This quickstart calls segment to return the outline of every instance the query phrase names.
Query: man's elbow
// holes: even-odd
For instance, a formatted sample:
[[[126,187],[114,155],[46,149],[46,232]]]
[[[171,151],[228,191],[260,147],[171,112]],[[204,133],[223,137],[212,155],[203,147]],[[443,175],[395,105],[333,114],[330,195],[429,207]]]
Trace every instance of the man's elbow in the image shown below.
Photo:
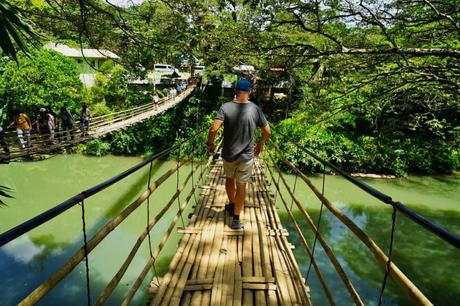
[[[267,139],[270,138],[271,134],[271,130],[269,126],[268,127],[268,123],[266,127],[262,128],[263,137]]]
[[[210,133],[217,133],[217,132],[219,128],[219,127],[214,126],[216,125],[211,125],[210,129],[209,130]]]

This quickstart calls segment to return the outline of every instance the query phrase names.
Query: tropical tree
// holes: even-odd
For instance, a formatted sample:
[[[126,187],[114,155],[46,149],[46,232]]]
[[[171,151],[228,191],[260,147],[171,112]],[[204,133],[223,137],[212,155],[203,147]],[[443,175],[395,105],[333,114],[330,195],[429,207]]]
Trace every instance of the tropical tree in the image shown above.
[[[40,38],[37,33],[21,15],[18,10],[5,1],[0,1],[0,47],[5,55],[10,56],[17,61],[17,52],[20,50],[27,54],[29,49],[29,44],[37,44]]]

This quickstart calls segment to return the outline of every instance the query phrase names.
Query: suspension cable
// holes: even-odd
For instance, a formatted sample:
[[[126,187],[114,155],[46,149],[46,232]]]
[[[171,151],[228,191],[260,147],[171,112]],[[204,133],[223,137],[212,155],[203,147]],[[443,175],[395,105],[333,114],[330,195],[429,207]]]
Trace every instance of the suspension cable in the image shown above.
[[[298,174],[296,172],[295,174],[295,179],[294,183],[293,192],[295,195],[297,183],[298,178]],[[295,159],[298,160],[299,160],[299,151],[298,147],[295,147]],[[294,202],[293,197],[291,200],[290,210],[292,211],[293,206]]]
[[[150,218],[150,200],[151,194],[149,194],[148,198],[147,196],[146,215],[146,219],[147,223],[146,227],[148,231],[147,230],[148,236],[148,242],[150,257],[154,257],[153,256],[151,241],[150,231],[148,230]],[[147,189],[149,189],[150,188],[152,171],[152,162],[151,161],[148,174]]]
[[[318,235],[320,231],[320,228],[322,216],[324,203],[321,200],[320,210],[316,226],[317,230],[315,234],[315,236],[312,247],[312,255],[306,275],[306,280],[308,280],[310,272],[312,265],[313,258],[315,254],[315,250],[317,241]],[[324,198],[325,184],[325,166],[323,163],[322,187],[322,191],[321,194]]]
[[[82,217],[82,227],[84,243],[84,256],[85,260],[86,280],[87,304],[90,306],[91,304],[90,287],[89,264],[88,251],[87,234],[86,230],[85,205],[84,200],[85,198],[83,194],[81,194],[81,204],[80,202]]]
[[[183,217],[181,208],[180,197],[177,198],[178,209],[180,213],[181,223],[182,221],[182,226],[185,227],[185,223]],[[179,174],[180,176],[179,167],[176,172],[176,192],[180,191],[179,190]],[[178,147],[178,152],[177,163],[179,163],[181,152],[181,146]],[[178,134],[176,134],[176,137],[178,137]],[[193,160],[193,157],[192,158]]]
[[[288,205],[287,207],[286,201],[282,201],[283,204],[293,225],[293,226],[297,233],[304,248],[308,255],[311,259],[319,281],[331,306],[335,306],[336,305],[332,297],[332,295],[324,278],[323,274],[322,274],[316,261],[312,256],[312,252],[304,235],[302,231],[293,214],[292,209],[288,210]],[[268,173],[270,174],[271,179],[275,184],[275,188],[280,188],[276,184],[274,175],[270,168],[269,168],[263,163],[262,169],[266,168]],[[261,170],[264,172],[265,176],[265,170]]]
[[[297,144],[294,140],[280,131],[276,128],[272,126],[272,130],[284,137],[287,140],[297,146],[304,152],[318,161],[324,164],[335,172],[339,174],[352,183],[367,193],[385,203],[394,207],[412,220],[458,249],[460,249],[460,236],[457,236],[412,210],[398,201],[394,201],[391,197],[357,179],[333,164],[325,160],[310,150]]]
[[[151,192],[147,198],[147,202],[146,209],[147,210],[146,217],[146,227],[148,238],[148,242],[149,252],[151,259],[153,256],[151,238],[149,225],[150,219],[150,202]],[[149,168],[147,185],[147,189],[150,189],[152,172],[153,161],[151,161],[150,164]],[[157,281],[158,287],[160,283],[158,275],[155,264],[152,265],[154,275],[155,275]]]
[[[383,304],[383,298],[388,276],[390,272],[390,267],[392,260],[392,254],[394,238],[395,229],[396,221],[396,213],[397,211],[395,207],[393,207],[392,218],[392,225],[390,237],[390,241],[388,257],[387,263],[385,267],[385,273],[380,293],[379,298],[378,304],[379,306]]]
[[[275,150],[279,155],[284,163],[294,171],[298,173],[300,178],[304,181],[317,197],[321,200],[331,213],[353,232],[357,238],[361,240],[364,244],[373,254],[380,264],[386,265],[388,262],[388,258],[385,254],[375,242],[359,227],[338,208],[333,205],[327,198],[322,196],[320,191],[316,187],[307,176],[294,166],[291,162],[287,160],[285,156],[279,147],[273,141],[269,140],[269,143],[272,144]],[[412,299],[418,304],[425,305],[433,305],[430,301],[394,263],[390,261],[390,275],[395,281],[408,295]],[[299,205],[299,209],[303,212],[303,208]],[[321,243],[321,236],[319,236],[319,240]]]
[[[0,247],[7,243],[61,214],[68,209],[80,203],[81,201],[81,194],[83,194],[86,199],[100,192],[110,186],[118,182],[147,165],[152,161],[162,158],[175,149],[180,145],[188,142],[202,133],[205,129],[200,129],[198,132],[186,139],[149,157],[143,161],[127,170],[109,179],[78,194],[72,197],[50,209],[9,230],[1,234],[0,235]]]
[[[326,241],[318,231],[313,221],[308,213],[301,204],[299,200],[296,198],[288,184],[282,174],[281,179],[285,188],[288,192],[291,197],[293,197],[296,204],[302,214],[307,221],[307,223],[310,227],[314,233],[317,233],[319,242],[321,243],[326,254],[330,260],[337,272],[337,273],[349,292],[354,301],[358,305],[364,305],[358,293],[354,287],[340,263],[330,247]],[[274,158],[269,151],[269,156],[274,165],[276,170],[281,174],[281,169],[279,167],[276,163]],[[276,182],[275,185],[279,191],[281,186],[278,186]],[[273,142],[269,140],[274,146],[277,151],[278,149]],[[284,198],[280,192],[280,199]]]

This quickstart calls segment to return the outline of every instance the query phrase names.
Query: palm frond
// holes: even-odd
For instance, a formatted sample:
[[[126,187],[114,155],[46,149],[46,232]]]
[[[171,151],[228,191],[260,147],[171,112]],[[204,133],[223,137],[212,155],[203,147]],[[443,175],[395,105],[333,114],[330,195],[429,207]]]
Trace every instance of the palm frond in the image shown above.
[[[4,197],[9,198],[15,198],[8,193],[10,193],[14,190],[8,187],[0,185],[0,197]],[[0,199],[0,206],[5,205],[5,206],[8,205],[4,202],[3,202],[1,198]]]
[[[35,44],[40,40],[40,36],[25,20],[20,14],[18,10],[13,7],[5,1],[0,1],[0,47],[3,51],[5,55],[11,56],[17,62],[17,52],[21,50],[27,55],[29,51],[28,44]]]

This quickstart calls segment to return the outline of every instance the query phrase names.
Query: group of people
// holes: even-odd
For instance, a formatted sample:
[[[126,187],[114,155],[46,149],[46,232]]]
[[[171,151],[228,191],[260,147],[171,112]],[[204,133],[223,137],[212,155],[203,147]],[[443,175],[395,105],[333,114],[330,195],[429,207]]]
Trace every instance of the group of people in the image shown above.
[[[75,119],[71,112],[65,107],[61,107],[58,114],[53,112],[51,108],[41,107],[38,115],[34,123],[27,114],[16,109],[13,112],[13,121],[5,128],[7,129],[15,127],[20,149],[32,147],[31,138],[31,133],[33,129],[40,135],[44,144],[55,144],[59,141],[69,141],[74,139],[74,133]],[[82,137],[88,136],[89,125],[91,118],[91,112],[85,103],[83,102],[80,113],[80,129]],[[10,153],[9,147],[5,140],[5,131],[0,126],[0,144],[6,154]],[[58,137],[56,137],[56,133],[58,133]]]
[[[181,80],[183,81],[178,81],[171,87],[165,87],[162,91],[162,95],[165,97],[170,97],[174,98],[179,94],[184,91],[188,88],[190,84],[190,80]],[[156,110],[161,99],[160,98],[158,93],[155,89],[152,95],[153,109]]]

